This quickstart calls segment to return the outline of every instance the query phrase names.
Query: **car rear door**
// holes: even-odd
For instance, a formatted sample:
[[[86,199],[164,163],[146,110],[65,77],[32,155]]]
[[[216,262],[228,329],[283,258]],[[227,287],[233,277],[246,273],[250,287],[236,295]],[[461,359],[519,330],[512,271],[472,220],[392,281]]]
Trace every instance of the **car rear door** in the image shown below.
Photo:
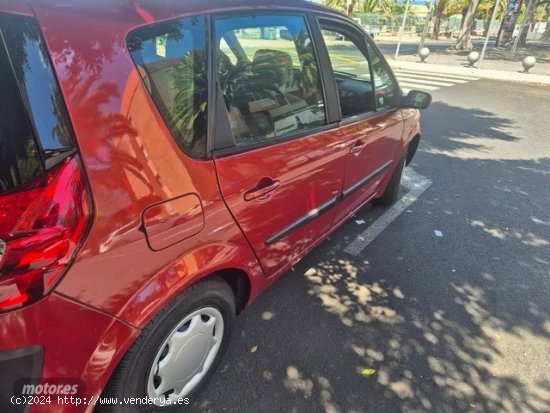
[[[342,19],[336,18],[318,18],[326,50],[338,92],[342,120],[340,126],[342,141],[347,150],[345,179],[341,202],[338,206],[335,223],[347,218],[359,207],[374,196],[382,183],[392,172],[401,157],[403,119],[401,111],[394,103],[398,94],[397,83],[385,65],[382,57],[363,32],[354,25]]]
[[[216,103],[214,142],[215,163],[221,191],[228,207],[251,244],[265,272],[269,276],[293,263],[323,235],[329,230],[334,218],[336,204],[341,193],[344,178],[345,158],[337,123],[333,122],[334,112],[326,104],[326,96],[335,91],[324,91],[321,80],[324,74],[318,64],[306,16],[299,13],[252,13],[235,14],[215,17]]]

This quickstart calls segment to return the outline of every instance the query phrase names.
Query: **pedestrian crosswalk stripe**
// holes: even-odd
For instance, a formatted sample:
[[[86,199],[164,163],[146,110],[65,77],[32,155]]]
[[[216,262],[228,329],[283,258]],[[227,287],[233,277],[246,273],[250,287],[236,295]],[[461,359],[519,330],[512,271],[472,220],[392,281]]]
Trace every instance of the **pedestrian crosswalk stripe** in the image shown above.
[[[397,73],[411,75],[427,78],[432,78],[434,77],[451,79],[471,81],[472,80],[478,80],[479,78],[474,76],[466,75],[442,74],[438,73],[426,72],[420,72],[416,71],[399,69],[395,69],[394,72]]]
[[[478,77],[466,75],[451,75],[417,71],[405,69],[396,69],[395,72],[400,85],[405,93],[412,89],[431,91],[437,90],[443,87],[450,87],[458,84],[462,84],[480,79]]]
[[[440,89],[440,87],[434,86],[425,85],[425,84],[406,82],[400,82],[401,87],[404,91],[408,91],[412,89],[416,89],[425,90],[431,91]]]
[[[443,86],[452,86],[456,84],[457,82],[441,81],[438,79],[433,80],[429,80],[419,79],[413,76],[406,76],[399,74],[398,75],[398,80],[401,82],[405,82],[419,80],[424,84],[424,83],[428,85]],[[463,83],[467,81],[460,81],[459,83]]]

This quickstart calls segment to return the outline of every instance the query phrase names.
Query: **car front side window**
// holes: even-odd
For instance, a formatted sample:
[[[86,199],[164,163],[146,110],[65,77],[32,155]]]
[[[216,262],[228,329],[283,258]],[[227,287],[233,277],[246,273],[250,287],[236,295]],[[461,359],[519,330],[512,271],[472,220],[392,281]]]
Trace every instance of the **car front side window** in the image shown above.
[[[384,62],[382,57],[377,49],[372,46],[370,42],[367,42],[367,47],[372,69],[374,77],[376,104],[378,109],[396,107],[396,99],[398,95],[397,86],[387,67]]]
[[[364,40],[348,27],[329,21],[320,20],[323,39],[328,53],[337,87],[342,117],[346,118],[373,112],[376,110],[374,91],[369,62],[365,53]]]
[[[326,124],[326,114],[317,61],[305,18],[299,15],[248,15],[218,18],[216,22],[217,72],[218,83],[222,93],[233,137],[237,146],[248,145],[283,137],[302,131],[310,130]]]

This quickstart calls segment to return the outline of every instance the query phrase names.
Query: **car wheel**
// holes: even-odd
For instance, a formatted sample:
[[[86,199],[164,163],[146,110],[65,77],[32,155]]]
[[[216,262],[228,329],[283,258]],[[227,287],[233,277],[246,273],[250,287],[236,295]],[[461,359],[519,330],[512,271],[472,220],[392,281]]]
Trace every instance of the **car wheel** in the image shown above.
[[[376,200],[377,203],[383,205],[392,205],[398,200],[398,196],[400,184],[402,176],[406,161],[405,156],[403,156],[393,174],[389,183],[381,197]]]
[[[169,413],[179,411],[187,404],[192,403],[194,398],[211,376],[227,348],[235,317],[235,298],[229,285],[219,278],[215,277],[197,283],[181,294],[146,326],[139,337],[121,361],[103,394],[103,398],[117,398],[119,403],[124,398],[150,399],[146,404],[135,405],[115,404],[100,407],[101,411],[112,413],[163,412]]]

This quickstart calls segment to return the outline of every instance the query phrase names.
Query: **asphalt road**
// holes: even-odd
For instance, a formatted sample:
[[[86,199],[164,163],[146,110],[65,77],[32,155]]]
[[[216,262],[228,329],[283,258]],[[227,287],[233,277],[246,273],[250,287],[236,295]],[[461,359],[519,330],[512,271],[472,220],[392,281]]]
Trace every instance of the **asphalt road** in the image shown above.
[[[379,207],[367,207],[357,215],[368,224],[348,223],[301,262],[239,317],[231,347],[220,369],[190,410],[194,412],[521,412],[550,411],[550,157],[548,105],[550,90],[479,79],[433,91],[434,103],[423,115],[423,139],[412,167],[415,172],[433,181],[432,185],[356,257],[343,251],[367,226],[388,211]],[[373,375],[361,375],[365,369],[377,370]],[[442,232],[442,237],[435,236],[434,229]]]

